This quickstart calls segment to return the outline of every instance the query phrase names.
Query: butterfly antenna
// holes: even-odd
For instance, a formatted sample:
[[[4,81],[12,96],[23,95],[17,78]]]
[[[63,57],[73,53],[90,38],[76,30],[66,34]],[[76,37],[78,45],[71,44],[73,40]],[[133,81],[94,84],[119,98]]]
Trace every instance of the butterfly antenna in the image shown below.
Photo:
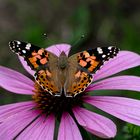
[[[80,41],[81,43],[81,39],[82,41],[84,37],[85,39],[85,35],[83,35],[85,34],[81,35],[81,37],[72,44],[73,47],[78,45],[79,43]]]
[[[47,33],[44,33],[43,35],[47,40],[48,38],[48,37]]]
[[[81,36],[76,42],[73,42],[75,43],[71,45],[72,47],[77,46],[77,43],[78,45],[80,41],[84,38],[85,38],[85,35],[84,34],[82,35]],[[65,52],[70,51],[71,48],[70,48],[66,50],[67,51]]]
[[[72,53],[76,51],[76,48],[75,47],[79,45],[82,39],[83,40],[85,38],[85,34],[82,34],[80,38],[70,45],[73,47],[70,49],[69,55],[74,54]]]
[[[75,43],[71,45],[72,47],[77,46],[77,43],[78,45],[80,41],[84,38],[85,38],[85,35],[84,34],[82,35],[81,36],[76,42],[73,42]],[[66,50],[66,52],[69,51],[69,53],[71,48],[70,48]]]
[[[47,40],[48,38],[48,37],[47,33],[44,33],[43,35]],[[60,54],[61,54],[62,50],[61,52],[61,49],[58,49],[60,48],[56,46],[58,45],[55,45]]]

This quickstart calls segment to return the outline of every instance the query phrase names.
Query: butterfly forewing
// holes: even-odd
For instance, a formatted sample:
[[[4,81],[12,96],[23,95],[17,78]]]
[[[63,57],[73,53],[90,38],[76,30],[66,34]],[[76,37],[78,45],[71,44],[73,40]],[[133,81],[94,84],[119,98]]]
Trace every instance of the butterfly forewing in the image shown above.
[[[78,64],[83,68],[87,70],[88,70],[89,73],[94,73],[103,65],[105,61],[107,61],[111,58],[115,57],[118,53],[119,49],[115,47],[111,46],[109,47],[102,47],[102,48],[100,47],[93,49],[81,52],[78,55]]]
[[[66,82],[64,89],[65,87],[66,92],[66,96],[69,97],[73,97],[77,95],[78,94],[79,94],[85,90],[87,86],[91,84],[93,80],[93,79],[92,75],[91,75],[86,72],[82,71],[82,70],[77,68],[77,69],[74,73],[73,71],[73,75],[69,77],[71,78],[67,79],[67,84]],[[68,71],[69,75],[71,74],[70,69]]]
[[[49,60],[48,61],[49,57],[49,53],[44,49],[36,46],[29,43],[22,42],[18,41],[13,41],[9,42],[10,49],[14,52],[18,54],[20,56],[24,57],[24,58],[27,63],[31,68],[31,69],[36,70],[41,66],[42,66],[47,64]]]

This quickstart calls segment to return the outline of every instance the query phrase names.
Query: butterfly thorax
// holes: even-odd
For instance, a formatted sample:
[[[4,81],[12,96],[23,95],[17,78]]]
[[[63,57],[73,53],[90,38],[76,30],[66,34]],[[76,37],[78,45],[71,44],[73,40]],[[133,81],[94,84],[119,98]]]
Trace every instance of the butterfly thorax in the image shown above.
[[[59,57],[58,60],[58,67],[63,70],[64,69],[68,66],[68,58],[65,53],[66,52],[62,52]]]

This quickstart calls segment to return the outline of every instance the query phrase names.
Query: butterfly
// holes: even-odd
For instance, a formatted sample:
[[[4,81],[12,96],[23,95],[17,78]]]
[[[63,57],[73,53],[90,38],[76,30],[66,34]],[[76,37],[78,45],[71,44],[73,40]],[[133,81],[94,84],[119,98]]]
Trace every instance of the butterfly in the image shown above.
[[[112,58],[118,54],[119,50],[118,48],[112,46],[106,47],[97,47],[97,48],[84,51],[80,52],[68,57],[65,53],[66,52],[62,51],[59,57],[43,48],[38,47],[29,43],[22,42],[18,41],[10,41],[9,44],[11,50],[24,58],[24,59],[30,67],[31,69],[35,71],[34,77],[36,82],[40,85],[42,89],[43,89],[52,95],[57,96],[61,96],[63,95],[67,97],[74,97],[78,94],[82,93],[93,81],[93,77],[92,74],[94,74],[103,65],[105,61],[107,61],[111,58]]]

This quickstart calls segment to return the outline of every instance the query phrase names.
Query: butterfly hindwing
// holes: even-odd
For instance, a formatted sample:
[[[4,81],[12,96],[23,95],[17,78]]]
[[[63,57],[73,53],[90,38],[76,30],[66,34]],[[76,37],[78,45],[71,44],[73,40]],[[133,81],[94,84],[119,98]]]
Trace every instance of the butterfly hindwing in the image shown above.
[[[47,64],[49,60],[48,61],[49,57],[49,53],[44,49],[36,46],[29,43],[22,42],[18,41],[13,41],[9,42],[10,49],[14,52],[18,54],[18,55],[23,57],[27,63],[31,68],[31,69],[35,70],[39,68],[39,66],[45,65]]]
[[[66,89],[66,96],[69,97],[75,97],[76,95],[81,93],[84,92],[84,91],[86,88],[88,86],[92,83],[93,79],[92,75],[89,74],[79,69],[77,69],[77,71],[73,73],[73,74],[67,81],[67,83],[65,87]]]
[[[47,69],[42,69],[38,71],[35,73],[35,79],[37,82],[42,88],[43,89],[51,94],[51,95],[60,96],[60,87],[59,89],[58,85],[54,79],[54,75],[55,77],[57,73],[55,73],[51,71],[51,72]]]

